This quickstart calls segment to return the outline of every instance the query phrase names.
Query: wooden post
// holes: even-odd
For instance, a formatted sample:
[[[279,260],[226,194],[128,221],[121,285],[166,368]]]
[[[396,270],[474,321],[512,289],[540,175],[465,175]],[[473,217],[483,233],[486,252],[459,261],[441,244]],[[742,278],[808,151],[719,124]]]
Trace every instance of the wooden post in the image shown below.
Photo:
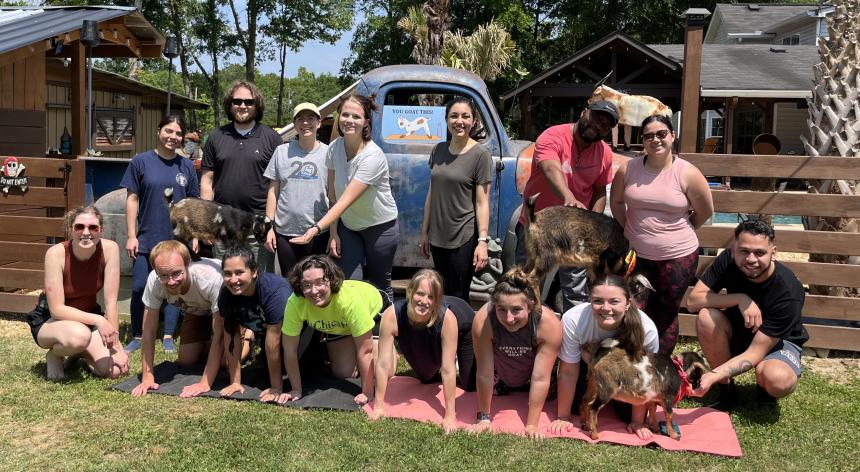
[[[531,111],[531,95],[530,90],[526,90],[522,95],[520,103],[520,124],[519,139],[529,139],[529,135],[532,120]]]
[[[738,101],[738,97],[727,97],[724,115],[723,149],[725,154],[733,154],[733,142],[734,112]]]
[[[79,40],[70,43],[71,53],[71,63],[69,69],[71,75],[70,80],[71,93],[72,149],[72,154],[78,156],[85,155],[87,142],[86,135],[86,105],[85,101],[86,93],[86,55],[84,46]]]
[[[681,153],[696,153],[699,118],[699,106],[703,33],[706,17],[711,14],[707,9],[697,8],[692,8],[685,11],[682,15],[686,20],[682,90],[681,117],[680,130],[681,134],[679,149]]]

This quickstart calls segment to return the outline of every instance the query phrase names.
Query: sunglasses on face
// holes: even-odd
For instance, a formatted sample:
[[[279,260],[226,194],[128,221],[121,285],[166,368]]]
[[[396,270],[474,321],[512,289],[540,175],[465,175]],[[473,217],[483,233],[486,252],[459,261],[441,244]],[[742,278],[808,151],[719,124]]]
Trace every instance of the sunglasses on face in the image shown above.
[[[652,140],[656,138],[662,140],[666,138],[671,132],[667,128],[653,133],[646,133],[642,134],[643,141],[648,141]]]
[[[255,106],[255,99],[244,99],[235,98],[231,99],[231,104],[235,106],[240,106],[243,104],[248,107]]]
[[[85,229],[89,229],[90,232],[99,232],[100,230],[100,226],[96,224],[94,224],[86,225],[78,223],[80,224],[74,224],[73,226],[73,230],[77,232],[81,232]]]

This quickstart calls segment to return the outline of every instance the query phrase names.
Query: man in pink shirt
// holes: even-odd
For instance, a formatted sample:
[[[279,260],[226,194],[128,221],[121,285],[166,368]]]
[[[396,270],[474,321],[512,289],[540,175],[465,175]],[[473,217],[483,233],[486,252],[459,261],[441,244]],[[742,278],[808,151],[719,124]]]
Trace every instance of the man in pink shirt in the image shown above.
[[[535,212],[556,205],[574,206],[602,213],[606,203],[606,186],[611,182],[612,152],[608,144],[603,141],[618,122],[618,109],[609,101],[598,101],[588,105],[582,112],[576,123],[558,125],[548,128],[537,138],[531,173],[523,193],[524,201],[539,193],[535,205]],[[559,280],[562,291],[564,313],[575,305],[588,301],[588,287],[584,268],[565,267],[559,269]],[[515,231],[518,239],[516,254],[518,264],[525,264],[524,229],[527,222],[524,207]]]

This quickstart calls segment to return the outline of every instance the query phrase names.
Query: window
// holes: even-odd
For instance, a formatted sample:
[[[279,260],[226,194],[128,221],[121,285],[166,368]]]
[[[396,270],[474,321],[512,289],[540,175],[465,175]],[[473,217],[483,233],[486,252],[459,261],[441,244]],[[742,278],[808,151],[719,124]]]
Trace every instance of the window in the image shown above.
[[[96,150],[105,151],[131,151],[134,147],[134,113],[133,109],[121,109],[97,108],[94,112],[93,135],[93,145]]]
[[[799,45],[800,43],[800,35],[796,34],[795,35],[787,36],[782,39],[782,44],[785,45]]]
[[[449,101],[462,95],[451,93],[420,93],[420,90],[409,88],[395,88],[387,92],[385,97],[384,108],[395,106],[428,107],[440,107],[444,108]],[[488,139],[487,130],[484,128],[485,120],[481,113],[480,104],[476,103],[477,120],[476,127],[476,136],[473,138],[482,143]],[[433,133],[438,132],[441,141],[448,140],[447,128],[444,122],[444,110],[441,116],[443,121],[434,128]]]
[[[711,120],[710,132],[710,136],[723,136],[724,131],[723,118],[719,117],[712,117]]]

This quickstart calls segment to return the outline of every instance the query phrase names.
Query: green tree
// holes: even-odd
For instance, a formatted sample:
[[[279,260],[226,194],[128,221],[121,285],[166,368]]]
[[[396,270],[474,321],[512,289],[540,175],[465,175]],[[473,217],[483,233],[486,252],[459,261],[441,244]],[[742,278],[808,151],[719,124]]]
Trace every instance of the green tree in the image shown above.
[[[262,30],[278,47],[279,74],[276,113],[276,126],[284,126],[284,117],[285,69],[288,50],[297,51],[309,39],[332,44],[338,40],[341,33],[351,27],[354,5],[353,0],[318,0],[314,2],[282,0],[276,8],[275,14],[271,17],[268,25],[263,26]]]
[[[356,77],[372,69],[385,65],[411,62],[410,58],[411,48],[408,35],[397,27],[397,22],[406,15],[408,7],[420,3],[415,0],[359,0],[358,5],[359,10],[365,15],[364,21],[358,25],[350,45],[351,55],[344,60],[340,71],[346,82],[350,82]]]

